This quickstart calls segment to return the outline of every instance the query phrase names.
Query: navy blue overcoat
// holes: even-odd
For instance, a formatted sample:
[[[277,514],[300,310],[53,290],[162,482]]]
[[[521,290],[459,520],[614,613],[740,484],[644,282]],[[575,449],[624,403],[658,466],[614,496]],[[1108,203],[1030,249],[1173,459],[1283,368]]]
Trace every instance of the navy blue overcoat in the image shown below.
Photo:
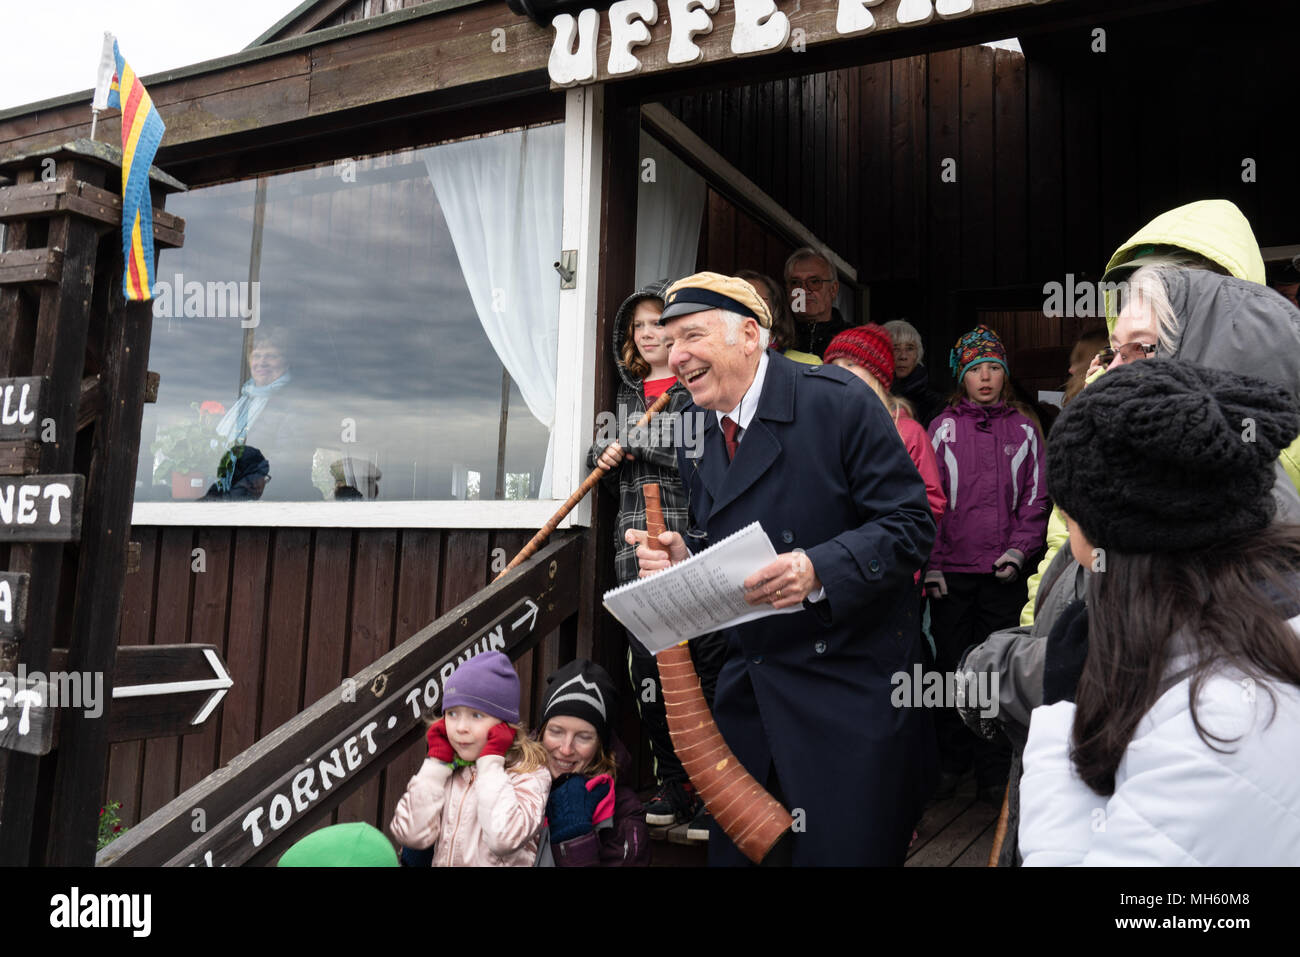
[[[836,366],[810,367],[771,353],[757,411],[729,464],[716,413],[704,410],[705,433],[695,458],[679,446],[679,467],[689,498],[694,551],[758,520],[778,553],[805,550],[826,590],[826,600],[791,614],[769,616],[727,630],[728,654],[717,683],[714,713],[719,729],[739,760],[764,785],[774,769],[795,822],[795,865],[900,865],[936,773],[932,719],[921,709],[893,707],[891,677],[921,661],[918,592],[912,576],[928,557],[936,532],[924,485],[882,403],[863,382]],[[741,864],[745,860],[717,828],[710,838],[710,864]]]

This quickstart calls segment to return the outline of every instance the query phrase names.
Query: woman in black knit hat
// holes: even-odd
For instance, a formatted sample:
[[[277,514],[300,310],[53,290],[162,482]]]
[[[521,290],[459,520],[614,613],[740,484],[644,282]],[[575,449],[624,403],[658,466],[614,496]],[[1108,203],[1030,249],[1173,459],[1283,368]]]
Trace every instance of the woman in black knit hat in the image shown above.
[[[618,696],[613,680],[602,667],[586,659],[576,659],[549,675],[538,724],[538,739],[547,753],[547,766],[553,777],[546,809],[555,866],[578,867],[611,866],[648,866],[651,854],[644,811],[635,792],[626,782],[631,776],[631,759],[616,736]]]
[[[1300,526],[1274,524],[1274,460],[1300,431],[1300,408],[1288,391],[1260,380],[1161,358],[1115,369],[1081,394],[1061,415],[1048,442],[1048,489],[1068,517],[1071,549],[1081,565],[1093,569],[1087,603],[1077,602],[1063,613],[1047,640],[1042,706],[1033,711],[1021,785],[1020,849],[1026,865],[1276,865],[1300,862]]]

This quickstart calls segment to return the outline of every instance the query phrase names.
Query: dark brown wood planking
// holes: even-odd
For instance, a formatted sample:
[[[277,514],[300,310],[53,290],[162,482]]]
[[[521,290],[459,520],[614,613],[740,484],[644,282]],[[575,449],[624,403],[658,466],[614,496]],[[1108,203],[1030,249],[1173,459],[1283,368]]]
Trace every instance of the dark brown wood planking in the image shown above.
[[[315,703],[218,772],[170,804],[156,819],[142,823],[104,850],[98,863],[127,865],[201,862],[210,849],[215,864],[240,863],[284,847],[296,829],[327,813],[350,788],[341,787],[307,809],[258,849],[247,844],[242,823],[250,809],[264,805],[272,793],[288,792],[289,782],[304,764],[313,765],[352,729],[361,727],[372,714],[393,718],[390,736],[376,754],[363,756],[364,772],[349,775],[347,784],[359,787],[421,735],[423,726],[407,716],[406,688],[424,686],[426,675],[435,675],[495,622],[503,622],[507,650],[517,658],[556,624],[576,612],[581,539],[554,540],[510,576],[485,588],[423,629],[411,639],[356,675],[355,701],[333,694]],[[512,630],[509,618],[515,618],[526,598],[541,606],[532,631]],[[207,817],[208,833],[196,836],[190,829],[190,810],[201,806]]]

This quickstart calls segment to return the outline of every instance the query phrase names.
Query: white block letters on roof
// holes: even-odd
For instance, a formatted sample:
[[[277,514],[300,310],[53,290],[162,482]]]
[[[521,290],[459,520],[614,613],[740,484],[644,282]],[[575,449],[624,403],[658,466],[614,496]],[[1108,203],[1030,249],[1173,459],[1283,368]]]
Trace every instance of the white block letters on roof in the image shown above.
[[[631,53],[631,48],[649,43],[651,39],[649,27],[657,21],[658,11],[655,0],[619,0],[608,9],[612,37],[607,69],[611,75],[640,72],[642,65],[640,60]]]
[[[839,34],[849,36],[867,32],[875,28],[875,20],[868,8],[880,5],[884,0],[840,0],[837,16],[836,29]]]
[[[941,18],[950,18],[962,16],[973,11],[974,5],[973,0],[936,0],[936,11]]]
[[[871,32],[918,26],[940,19],[961,17],[975,12],[975,0],[801,0],[797,3],[782,0],[789,14],[778,8],[778,0],[688,0],[664,0],[663,27],[650,31],[662,19],[657,0],[617,0],[608,10],[609,51],[606,71],[598,76],[597,45],[601,43],[599,11],[590,8],[582,10],[576,19],[570,14],[560,14],[551,22],[555,32],[548,68],[552,84],[561,87],[647,72],[712,60],[779,52],[789,44],[796,20],[800,42],[815,44]],[[981,0],[983,13],[1042,3],[1048,0]],[[699,45],[694,39],[710,35],[719,16],[724,30],[730,25],[729,52],[723,39]],[[632,49],[648,46],[639,56]]]
[[[597,10],[588,8],[581,11],[577,20],[569,13],[557,15],[552,22],[556,34],[548,64],[548,72],[552,82],[560,86],[570,86],[594,80],[596,75],[597,59],[597,37],[600,16]],[[577,50],[574,49],[575,31],[578,37]]]
[[[668,0],[669,18],[671,29],[667,61],[671,64],[684,64],[693,63],[701,59],[703,54],[698,45],[694,43],[693,36],[711,33],[713,26],[712,15],[718,12],[720,0]]]
[[[774,0],[733,0],[735,11],[735,21],[731,41],[731,49],[734,54],[741,56],[774,51],[782,48],[790,37],[790,25],[788,17],[777,9]]]

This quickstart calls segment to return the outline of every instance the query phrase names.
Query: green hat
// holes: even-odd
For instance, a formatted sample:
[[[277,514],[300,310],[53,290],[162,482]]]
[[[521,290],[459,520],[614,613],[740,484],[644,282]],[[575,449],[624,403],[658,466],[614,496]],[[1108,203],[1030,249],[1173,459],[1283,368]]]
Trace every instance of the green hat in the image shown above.
[[[400,867],[393,845],[379,830],[367,823],[353,822],[325,827],[310,834],[298,841],[283,854],[278,862],[277,867]]]

